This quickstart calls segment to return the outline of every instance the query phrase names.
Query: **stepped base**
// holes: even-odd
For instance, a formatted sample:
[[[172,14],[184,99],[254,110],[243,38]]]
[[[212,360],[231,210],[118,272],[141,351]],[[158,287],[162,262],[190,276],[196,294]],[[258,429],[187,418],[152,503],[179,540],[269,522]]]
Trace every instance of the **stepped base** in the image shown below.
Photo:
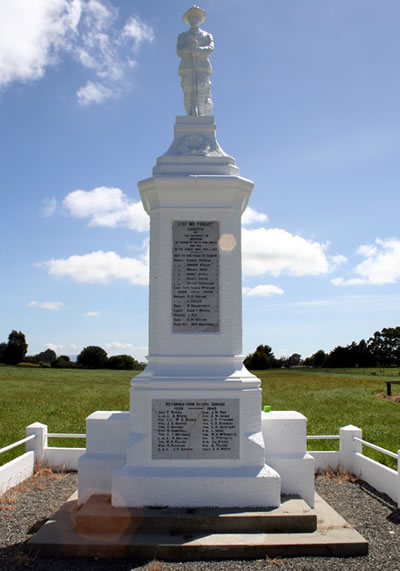
[[[193,468],[189,469],[175,468],[163,468],[124,466],[114,473],[112,481],[112,504],[116,507],[142,507],[146,506],[157,507],[188,507],[192,508],[205,506],[216,507],[275,507],[280,505],[281,492],[280,477],[275,470],[265,464],[262,468],[256,467],[224,468]]]
[[[283,498],[283,503],[277,508],[264,509],[222,508],[124,508],[111,506],[111,496],[103,495],[101,496],[92,496],[77,513],[75,523],[77,531],[83,534],[102,533],[109,534],[128,533],[160,533],[164,534],[193,533],[227,533],[292,532],[311,532],[317,529],[317,516],[304,500],[295,497],[287,496]]]
[[[102,496],[94,497],[79,510],[75,494],[26,544],[28,550],[41,556],[157,559],[174,561],[193,560],[256,559],[265,557],[306,556],[351,556],[366,555],[368,551],[368,542],[345,522],[329,505],[316,495],[315,508],[311,509],[302,499],[283,497],[280,508],[253,511],[209,509],[159,509],[113,508],[109,497]],[[316,518],[319,526],[315,531]]]

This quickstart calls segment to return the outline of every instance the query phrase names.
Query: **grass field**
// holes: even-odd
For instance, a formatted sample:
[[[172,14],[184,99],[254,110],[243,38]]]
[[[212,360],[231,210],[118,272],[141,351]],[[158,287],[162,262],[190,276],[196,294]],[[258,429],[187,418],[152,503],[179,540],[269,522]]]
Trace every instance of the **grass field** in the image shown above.
[[[296,410],[308,417],[308,434],[337,434],[340,427],[351,423],[363,429],[363,438],[373,443],[395,452],[400,448],[400,403],[376,398],[376,394],[385,392],[384,379],[396,377],[400,380],[398,369],[312,371],[299,369],[283,370],[256,371],[255,374],[262,380],[263,404],[270,404],[273,410]],[[32,422],[38,421],[48,425],[49,432],[70,433],[85,433],[85,417],[97,410],[129,410],[129,385],[133,371],[25,368],[1,366],[0,371],[0,448],[25,437],[25,427]],[[338,441],[313,441],[309,443],[309,449],[336,449]],[[395,461],[375,451],[364,449],[365,453],[381,462],[394,467]],[[49,444],[55,446],[84,446],[84,441],[52,439]],[[0,456],[0,465],[21,453],[23,446]]]

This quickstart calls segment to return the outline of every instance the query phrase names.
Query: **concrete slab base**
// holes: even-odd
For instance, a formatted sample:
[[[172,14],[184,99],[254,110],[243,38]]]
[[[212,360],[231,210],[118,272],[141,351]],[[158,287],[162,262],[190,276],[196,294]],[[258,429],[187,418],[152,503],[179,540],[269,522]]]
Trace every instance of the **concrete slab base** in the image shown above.
[[[369,543],[323,500],[317,495],[313,510],[301,499],[283,497],[281,507],[269,510],[253,510],[177,509],[165,508],[141,510],[134,508],[113,508],[109,497],[97,496],[79,509],[76,493],[62,507],[26,544],[28,551],[44,557],[83,557],[157,559],[174,561],[193,560],[256,559],[265,557],[322,556],[350,556],[367,555]]]
[[[93,496],[76,512],[75,526],[77,531],[84,534],[113,533],[140,533],[185,534],[242,533],[316,531],[317,525],[317,516],[302,499],[293,497],[284,497],[282,504],[277,508],[261,509],[225,508],[134,508],[112,507],[110,496]]]

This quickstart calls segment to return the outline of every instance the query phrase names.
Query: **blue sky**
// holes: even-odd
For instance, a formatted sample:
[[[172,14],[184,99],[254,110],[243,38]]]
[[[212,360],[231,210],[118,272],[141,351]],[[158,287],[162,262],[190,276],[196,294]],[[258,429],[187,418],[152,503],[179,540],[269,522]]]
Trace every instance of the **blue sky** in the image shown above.
[[[248,353],[261,343],[271,345],[276,356],[300,353],[304,358],[321,348],[326,351],[371,336],[376,330],[400,324],[400,228],[399,224],[400,142],[399,2],[395,0],[302,0],[204,0],[201,5],[208,15],[204,28],[214,35],[212,89],[218,140],[225,151],[236,158],[241,175],[256,182],[243,228],[243,352]],[[0,225],[1,240],[0,339],[5,341],[13,328],[25,332],[31,355],[51,346],[59,354],[76,354],[87,345],[100,345],[111,355],[128,352],[143,361],[147,349],[147,300],[148,228],[136,184],[150,175],[156,160],[171,144],[175,116],[184,114],[175,47],[177,35],[186,29],[181,16],[192,4],[178,0],[3,0],[0,4],[0,170],[1,192]]]

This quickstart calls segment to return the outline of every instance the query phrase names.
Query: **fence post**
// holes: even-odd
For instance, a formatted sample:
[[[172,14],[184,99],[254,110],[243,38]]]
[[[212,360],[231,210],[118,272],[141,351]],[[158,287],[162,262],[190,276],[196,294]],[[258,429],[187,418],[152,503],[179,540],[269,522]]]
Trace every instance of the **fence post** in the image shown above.
[[[340,428],[340,462],[344,470],[357,474],[358,472],[358,464],[354,453],[362,453],[362,443],[353,440],[353,437],[362,438],[362,429],[352,425],[348,425]]]
[[[397,479],[398,484],[397,487],[397,505],[400,509],[400,450],[398,450],[397,471],[398,476]]]
[[[26,451],[34,451],[34,461],[38,463],[43,463],[44,457],[44,450],[47,444],[47,435],[48,429],[47,425],[37,422],[31,424],[26,427],[26,437],[34,434],[36,438],[26,443]]]

